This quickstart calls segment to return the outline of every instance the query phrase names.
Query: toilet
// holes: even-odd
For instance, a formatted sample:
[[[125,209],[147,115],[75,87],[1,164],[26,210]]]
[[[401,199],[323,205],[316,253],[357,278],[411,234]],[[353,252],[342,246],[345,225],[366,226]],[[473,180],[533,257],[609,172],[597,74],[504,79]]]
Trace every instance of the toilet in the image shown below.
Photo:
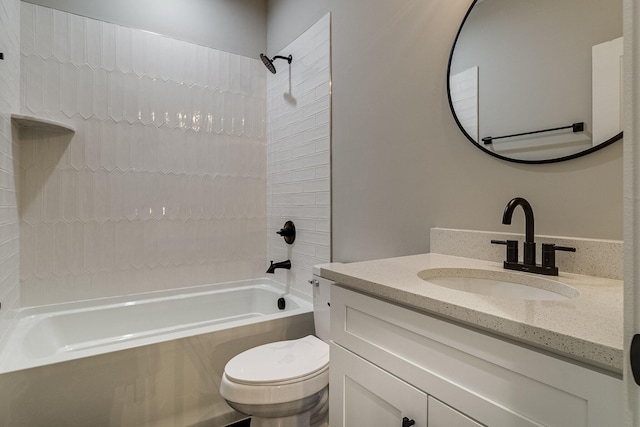
[[[230,406],[239,412],[251,416],[251,427],[328,427],[329,344],[329,300],[331,282],[315,275],[311,281],[313,288],[314,316],[316,336],[311,335],[298,339],[274,342],[253,348],[236,355],[226,364],[220,387],[220,393]]]

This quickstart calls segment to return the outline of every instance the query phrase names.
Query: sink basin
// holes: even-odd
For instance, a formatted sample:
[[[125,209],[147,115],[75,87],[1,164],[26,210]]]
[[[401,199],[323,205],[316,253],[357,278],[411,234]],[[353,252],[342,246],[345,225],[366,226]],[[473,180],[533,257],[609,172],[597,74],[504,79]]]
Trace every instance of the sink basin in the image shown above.
[[[421,279],[435,285],[463,292],[507,298],[525,300],[548,300],[555,301],[571,299],[579,296],[579,292],[570,286],[557,281],[542,277],[502,271],[458,268],[425,269],[417,274]]]

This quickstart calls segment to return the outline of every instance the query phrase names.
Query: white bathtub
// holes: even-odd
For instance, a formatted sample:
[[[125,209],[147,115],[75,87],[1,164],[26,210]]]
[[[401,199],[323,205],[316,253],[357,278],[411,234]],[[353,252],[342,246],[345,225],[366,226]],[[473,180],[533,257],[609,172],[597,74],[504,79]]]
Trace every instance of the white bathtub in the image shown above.
[[[137,295],[21,309],[16,322],[0,348],[0,374],[13,371],[40,366],[192,336],[310,312],[313,308],[311,301],[303,296],[285,295],[286,309],[280,310],[277,306],[277,301],[284,293],[281,285],[266,279],[254,280],[195,287],[177,290],[153,292]]]
[[[300,338],[313,332],[312,300],[304,295],[285,295],[286,310],[277,309],[277,300],[284,294],[284,288],[275,282],[261,279],[120,297],[23,309],[10,333],[0,346],[0,426],[98,426],[137,427],[142,425],[165,426],[224,426],[244,417],[232,410],[218,393],[225,363],[235,355],[249,348],[269,342]]]

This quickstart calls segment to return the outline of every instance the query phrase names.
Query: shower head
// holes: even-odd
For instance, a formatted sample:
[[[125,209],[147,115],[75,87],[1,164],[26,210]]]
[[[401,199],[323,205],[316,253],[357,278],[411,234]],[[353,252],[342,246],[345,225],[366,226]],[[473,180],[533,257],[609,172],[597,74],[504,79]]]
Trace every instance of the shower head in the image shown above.
[[[287,61],[290,65],[292,61],[292,55],[287,56],[289,57],[279,56],[275,56],[271,59],[265,55],[261,53],[260,58],[269,71],[273,74],[277,73],[275,67],[273,63],[276,59],[283,59],[287,60]]]

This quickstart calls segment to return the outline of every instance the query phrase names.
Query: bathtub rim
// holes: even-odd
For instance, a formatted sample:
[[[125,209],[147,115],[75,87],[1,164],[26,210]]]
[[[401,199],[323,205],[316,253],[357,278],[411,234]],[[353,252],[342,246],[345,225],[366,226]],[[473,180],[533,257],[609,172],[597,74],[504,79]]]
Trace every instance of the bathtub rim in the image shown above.
[[[165,342],[271,320],[313,312],[312,296],[291,288],[288,293],[285,285],[268,278],[260,278],[161,290],[84,300],[19,308],[14,320],[0,341],[0,374],[49,365],[124,350]],[[21,363],[16,362],[16,358],[9,349],[15,341],[23,339],[30,327],[27,323],[33,323],[43,318],[76,311],[92,311],[125,304],[134,304],[174,298],[185,298],[212,292],[256,287],[272,288],[275,294],[289,298],[297,303],[298,308],[288,311],[212,325],[192,328],[108,345],[75,352],[67,352],[44,358],[21,359]],[[24,330],[19,329],[21,324],[27,324]]]

